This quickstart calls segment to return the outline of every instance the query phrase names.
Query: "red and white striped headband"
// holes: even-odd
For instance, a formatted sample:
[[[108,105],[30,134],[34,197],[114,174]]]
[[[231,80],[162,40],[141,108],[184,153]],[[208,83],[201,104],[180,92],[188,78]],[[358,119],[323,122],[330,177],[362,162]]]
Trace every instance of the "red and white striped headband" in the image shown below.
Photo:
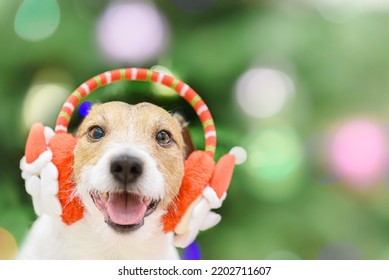
[[[92,92],[99,88],[118,81],[140,81],[151,82],[163,85],[172,89],[181,96],[192,106],[199,118],[202,124],[205,138],[205,151],[213,157],[216,149],[216,132],[214,122],[211,114],[206,104],[194,90],[185,83],[171,76],[153,70],[140,68],[125,68],[108,71],[98,75],[81,84],[68,98],[63,105],[56,122],[55,131],[57,133],[67,133],[69,122],[74,111],[78,104]]]

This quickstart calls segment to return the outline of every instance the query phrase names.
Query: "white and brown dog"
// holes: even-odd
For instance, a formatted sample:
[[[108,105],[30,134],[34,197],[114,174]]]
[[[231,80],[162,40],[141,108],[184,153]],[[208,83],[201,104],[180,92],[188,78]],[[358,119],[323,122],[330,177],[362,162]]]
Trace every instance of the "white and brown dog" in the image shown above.
[[[184,161],[188,151],[182,133],[183,122],[181,117],[175,117],[160,107],[147,103],[132,105],[121,102],[112,102],[93,106],[90,112],[79,127],[77,134],[77,143],[74,153],[74,179],[76,187],[72,195],[79,197],[85,207],[83,220],[69,226],[65,224],[58,218],[43,213],[34,224],[25,241],[19,255],[19,259],[178,259],[179,255],[172,241],[173,236],[163,232],[161,218],[179,190],[184,170]]]

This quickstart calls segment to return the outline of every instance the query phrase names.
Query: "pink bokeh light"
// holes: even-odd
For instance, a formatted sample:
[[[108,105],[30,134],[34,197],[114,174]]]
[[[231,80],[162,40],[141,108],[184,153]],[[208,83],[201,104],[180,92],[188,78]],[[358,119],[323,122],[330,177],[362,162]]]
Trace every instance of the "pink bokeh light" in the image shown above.
[[[104,55],[109,59],[116,62],[132,63],[134,64],[150,62],[157,59],[158,57],[167,47],[170,35],[168,26],[166,20],[154,5],[147,1],[119,1],[109,6],[102,16],[97,26],[97,37],[99,45]]]
[[[367,187],[371,186],[379,180],[385,170],[387,157],[387,142],[386,137],[381,127],[373,121],[365,119],[355,119],[347,122],[340,126],[333,137],[330,154],[333,168],[337,176],[356,187]]]

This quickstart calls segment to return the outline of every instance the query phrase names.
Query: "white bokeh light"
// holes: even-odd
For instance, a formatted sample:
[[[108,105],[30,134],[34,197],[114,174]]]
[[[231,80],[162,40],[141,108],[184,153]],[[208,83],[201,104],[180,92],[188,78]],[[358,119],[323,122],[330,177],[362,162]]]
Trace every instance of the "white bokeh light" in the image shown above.
[[[261,118],[265,118],[273,116],[282,110],[287,100],[294,95],[295,89],[293,82],[285,73],[274,69],[262,68],[253,68],[241,75],[238,80],[235,87],[235,93],[237,101],[241,108],[248,114],[254,117]]]
[[[34,123],[39,122],[43,123],[46,125],[50,125],[54,124],[56,118],[60,110],[61,106],[68,96],[70,92],[70,88],[66,86],[61,84],[49,83],[44,83],[40,84],[34,84],[28,92],[24,102],[23,113],[23,119],[25,128],[30,128]]]
[[[133,63],[133,64],[149,62],[155,59],[166,49],[169,39],[169,30],[165,19],[153,4],[147,1],[126,1],[122,2],[115,2],[109,6],[102,16],[97,26],[97,32],[98,42],[102,51],[107,58],[117,62]]]
[[[389,9],[389,1],[385,0],[361,0],[364,8],[368,8],[376,10],[380,10],[380,11]]]
[[[333,23],[345,23],[350,21],[354,19],[359,16],[362,12],[363,8],[364,0],[314,0],[315,5],[318,11],[323,18]]]

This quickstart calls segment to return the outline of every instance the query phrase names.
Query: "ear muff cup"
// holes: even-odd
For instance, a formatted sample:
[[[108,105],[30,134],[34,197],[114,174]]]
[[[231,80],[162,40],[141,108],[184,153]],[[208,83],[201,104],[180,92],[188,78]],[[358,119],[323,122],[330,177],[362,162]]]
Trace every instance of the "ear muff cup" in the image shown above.
[[[170,205],[167,212],[163,218],[164,232],[173,232],[180,220],[189,206],[202,192],[210,180],[215,166],[213,158],[209,156],[209,154],[203,151],[194,151],[186,160],[184,166],[184,175],[180,189],[178,194]]]
[[[81,202],[77,196],[74,196],[75,186],[73,174],[74,151],[77,141],[75,137],[66,133],[56,133],[49,142],[49,147],[53,154],[52,161],[58,170],[58,180],[59,186],[58,197],[62,207],[62,218],[63,222],[69,225],[79,220],[83,217],[83,212],[84,208]]]

